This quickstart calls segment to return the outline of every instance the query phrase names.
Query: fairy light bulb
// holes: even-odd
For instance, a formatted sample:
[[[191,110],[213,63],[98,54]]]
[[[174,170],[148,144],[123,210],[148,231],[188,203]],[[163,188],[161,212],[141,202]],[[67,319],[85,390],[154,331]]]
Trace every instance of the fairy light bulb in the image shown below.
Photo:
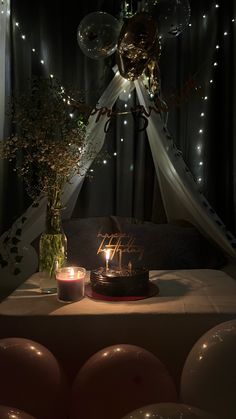
[[[26,39],[26,35],[21,33],[21,37],[24,41]],[[201,146],[199,144],[197,147],[197,150],[200,154],[201,150]],[[20,26],[19,22],[17,20],[14,25],[19,28]],[[45,62],[42,58],[39,62],[44,66]],[[201,18],[206,19],[207,18],[207,14],[203,14]],[[215,61],[213,64],[214,68],[218,66],[218,63]],[[208,96],[206,96],[202,97],[203,100],[206,101],[208,100]],[[225,30],[223,33],[224,36],[227,36],[229,33]],[[220,7],[218,3],[215,3],[215,8],[217,9]],[[52,73],[48,75],[51,79],[55,77]],[[202,111],[200,115],[202,119],[205,115],[204,111],[203,113]],[[126,125],[128,124],[128,120],[124,120],[123,122],[125,126]],[[219,43],[214,47],[218,50],[220,47]],[[30,50],[34,53],[36,52],[35,47]],[[199,134],[203,133],[203,129],[199,129]],[[231,18],[231,22],[235,22],[235,18]],[[119,71],[117,71],[115,75],[115,76],[119,76]],[[211,84],[213,83],[213,79],[210,79],[209,82]],[[129,106],[125,102],[124,107],[126,108]],[[71,113],[68,115],[72,118],[74,115]],[[129,100],[131,97],[131,93],[129,93],[128,96]],[[124,88],[123,93],[128,93],[126,89],[125,90]],[[103,164],[105,164],[108,162],[104,159]],[[70,101],[68,99],[67,101],[68,105],[70,105]],[[121,138],[120,141],[123,142],[125,138]],[[2,0],[1,0],[1,4],[4,5],[4,1]],[[130,7],[128,3],[126,3],[126,7]],[[193,23],[189,23],[189,27],[191,27]],[[63,93],[65,92],[63,87],[61,87]],[[66,98],[63,98],[63,101],[66,102]],[[10,12],[8,9],[7,13],[10,14]],[[114,156],[118,155],[114,152]],[[201,165],[201,162],[198,164]],[[158,38],[162,38],[161,36]]]

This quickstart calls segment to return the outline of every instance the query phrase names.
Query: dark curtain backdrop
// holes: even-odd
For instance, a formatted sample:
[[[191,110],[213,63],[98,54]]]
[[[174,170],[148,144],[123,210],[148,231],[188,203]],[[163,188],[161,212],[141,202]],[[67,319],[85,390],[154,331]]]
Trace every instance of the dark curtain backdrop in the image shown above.
[[[235,72],[236,4],[235,0],[221,1],[191,0],[191,26],[176,39],[167,39],[163,46],[162,55],[160,61],[163,96],[168,98],[173,93],[179,96],[180,106],[172,106],[169,113],[168,127],[172,134],[178,147],[195,178],[200,188],[230,230],[235,233],[235,191],[236,158],[235,151],[236,139],[235,125],[236,121],[235,110]],[[201,90],[191,90],[186,95],[188,99],[184,100],[184,87],[190,78],[198,86],[202,86]]]
[[[219,8],[215,9],[216,2],[207,0],[191,1],[192,12],[191,25],[177,38],[163,40],[160,64],[163,98],[175,97],[175,102],[170,108],[168,118],[168,127],[201,189],[226,224],[228,228],[235,232],[235,111],[235,87],[234,83],[235,59],[235,24],[231,19],[236,18],[235,1],[231,0],[218,2]],[[35,2],[28,0],[12,0],[12,83],[14,90],[20,92],[26,89],[32,75],[48,75],[52,73],[61,81],[62,85],[71,85],[84,91],[86,102],[92,105],[97,101],[114,74],[112,68],[115,64],[115,55],[99,62],[85,57],[78,46],[76,36],[77,27],[82,18],[90,12],[101,10],[118,17],[121,2],[113,0],[102,1],[42,0]],[[146,135],[140,132],[131,115],[127,117],[120,116],[113,120],[112,126],[106,138],[105,148],[110,156],[105,164],[94,164],[92,168],[93,180],[86,179],[76,205],[73,216],[82,217],[114,214],[161,222],[165,221],[158,184]],[[5,228],[26,208],[29,202],[24,192],[22,184],[10,171],[7,178],[7,194],[5,194]],[[136,97],[134,92],[128,102],[118,101],[116,107],[122,110],[136,103]],[[193,87],[203,86],[200,92]],[[22,33],[27,37],[24,41],[21,37]],[[39,63],[42,58],[45,64]],[[19,27],[14,25],[19,22]],[[218,43],[220,48],[216,49]]]

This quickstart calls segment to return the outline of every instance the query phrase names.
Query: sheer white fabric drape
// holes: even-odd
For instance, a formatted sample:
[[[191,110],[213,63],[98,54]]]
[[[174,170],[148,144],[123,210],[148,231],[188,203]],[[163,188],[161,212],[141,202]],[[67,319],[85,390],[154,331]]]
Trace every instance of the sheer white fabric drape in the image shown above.
[[[234,240],[233,236],[227,238],[224,225],[211,208],[207,201],[199,191],[197,186],[185,164],[180,153],[176,148],[167,130],[163,125],[160,115],[153,111],[150,116],[147,131],[156,171],[159,182],[166,214],[169,221],[173,219],[183,219],[188,220],[198,227],[200,231],[211,240],[216,243],[229,255],[235,257],[235,252],[231,245]],[[11,229],[13,232],[20,226],[22,230],[21,240],[30,248],[29,245],[44,229],[46,202],[44,198],[37,207],[30,206],[24,215],[26,219],[22,225],[22,216],[14,223]],[[104,127],[110,116],[105,114],[96,122],[97,114],[90,116],[86,134],[87,136],[87,146],[88,156],[93,149],[98,153],[104,144],[105,136]],[[126,88],[130,82],[126,80],[117,73],[104,92],[97,105],[98,109],[104,107],[111,109],[122,91]],[[62,202],[66,209],[64,214],[65,218],[70,218],[78,195],[81,189],[85,177],[77,175],[72,180],[65,188]],[[140,104],[148,110],[153,104],[150,100],[146,90],[141,81],[137,79],[135,86]],[[88,170],[93,160],[85,159],[83,173]],[[6,232],[0,239],[0,247],[3,247],[3,241],[6,236]],[[24,260],[27,260],[27,252]],[[28,270],[27,277],[31,273]],[[214,212],[214,216],[210,215]]]
[[[235,243],[235,239],[230,233],[225,230],[225,226],[216,214],[202,194],[198,191],[198,187],[185,164],[181,155],[175,146],[167,130],[163,125],[160,115],[152,111],[147,128],[147,133],[162,195],[164,205],[168,221],[175,219],[184,219],[189,221],[193,224],[206,236],[211,240],[216,243],[230,256],[235,257],[236,253],[230,243]],[[139,79],[135,84],[140,105],[142,105],[148,110],[149,106],[153,107],[153,102],[150,101],[147,91]]]
[[[44,227],[46,204],[46,200],[42,199],[39,203],[39,207],[30,206],[23,216],[27,219],[22,226],[22,241],[26,243],[31,243],[43,231]],[[86,132],[87,142],[87,149],[88,155],[91,155],[91,150],[94,150],[98,153],[101,149],[104,143],[105,136],[104,127],[108,119],[106,114],[101,116],[97,123],[96,120],[97,114],[90,116]],[[78,195],[81,189],[85,176],[76,175],[66,186],[62,198],[62,205],[66,208],[63,217],[66,218],[70,218],[72,212]],[[123,78],[118,74],[116,74],[102,95],[97,105],[97,108],[106,107],[110,109],[112,108],[118,96],[129,82]],[[85,155],[85,162],[82,168],[82,172],[85,173],[89,168],[93,161],[93,159],[88,160]],[[14,223],[17,228],[21,222],[22,216]],[[14,231],[14,224],[12,228]]]

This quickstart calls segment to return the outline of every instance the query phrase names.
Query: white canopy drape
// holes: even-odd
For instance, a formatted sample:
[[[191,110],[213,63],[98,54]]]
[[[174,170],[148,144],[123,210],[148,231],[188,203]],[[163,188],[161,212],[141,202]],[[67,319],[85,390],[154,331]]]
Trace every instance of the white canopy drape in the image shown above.
[[[22,240],[28,243],[30,243],[43,231],[44,227],[46,204],[45,198],[43,199],[36,208],[32,206],[24,214],[26,218],[22,231]],[[99,153],[104,143],[105,137],[104,127],[108,119],[108,115],[102,115],[97,123],[96,121],[97,114],[90,116],[86,132],[87,144],[87,149],[88,155]],[[81,189],[85,176],[76,175],[66,186],[62,198],[62,205],[66,208],[63,217],[66,218],[70,218],[78,195]],[[117,98],[128,83],[124,78],[117,74],[112,80],[101,97],[97,105],[98,108],[105,107],[112,108]],[[84,161],[81,165],[82,171],[84,173],[88,170],[92,163],[93,159],[88,160],[85,155]],[[19,225],[19,219],[15,224]],[[90,153],[92,149],[94,153]]]
[[[180,218],[188,220],[198,227],[209,239],[216,243],[230,256],[235,257],[235,252],[232,245],[236,241],[232,235],[227,238],[224,224],[214,212],[205,198],[198,190],[197,186],[191,174],[185,164],[182,157],[178,152],[167,130],[163,125],[160,115],[152,111],[147,128],[147,133],[160,186],[162,197],[168,220]],[[38,207],[31,207],[24,213],[26,220],[22,226],[22,242],[29,244],[43,231],[44,225],[46,202],[42,199]],[[92,146],[98,154],[103,145],[105,137],[104,127],[108,119],[107,115],[102,115],[97,123],[96,121],[97,114],[90,116],[87,128],[87,144],[88,156]],[[106,108],[111,109],[122,91],[126,88],[130,82],[121,77],[118,71],[98,102],[97,108],[108,107]],[[63,196],[63,204],[66,208],[64,216],[70,218],[78,195],[81,189],[84,180],[84,176],[75,176],[70,183],[65,188]],[[141,80],[136,80],[135,85],[139,101],[147,110],[153,105]],[[13,224],[12,229],[13,233],[19,227],[22,217]],[[92,159],[88,161],[85,159],[84,171],[88,170],[92,163]],[[0,247],[3,247],[4,234],[1,238],[0,243]]]
[[[25,273],[25,278],[35,271],[36,262],[35,253],[30,243],[39,236],[44,229],[46,206],[46,199],[41,199],[38,206],[31,205],[27,210],[12,226],[9,231],[4,233],[0,239],[0,252],[3,256],[10,253],[3,241],[9,233],[13,237],[17,229],[22,229],[20,246],[24,256],[21,268],[21,275],[17,278],[22,280]],[[94,150],[97,154],[101,149],[104,143],[105,135],[104,127],[109,118],[106,114],[102,115],[96,123],[97,114],[90,116],[86,131],[87,145],[87,155],[95,155]],[[120,93],[124,90],[129,82],[123,78],[117,73],[102,95],[97,105],[97,109],[104,107],[111,109]],[[62,205],[66,208],[63,214],[64,218],[70,218],[78,195],[81,189],[85,176],[76,175],[66,186],[62,198]],[[9,267],[4,267],[1,273],[2,279],[9,281],[9,277],[15,279],[12,274]],[[85,152],[84,163],[82,161],[82,172],[86,173],[94,159],[87,159]],[[25,221],[22,223],[22,218]],[[26,262],[28,258],[28,263]]]
[[[152,111],[147,128],[147,133],[153,158],[162,196],[164,206],[168,221],[175,219],[184,219],[189,221],[197,227],[206,236],[211,240],[216,243],[230,256],[235,257],[236,253],[232,245],[236,243],[234,237],[228,232],[227,232],[223,223],[214,211],[204,196],[199,192],[196,184],[181,155],[176,148],[168,130],[164,127],[159,114]],[[145,88],[140,80],[135,81],[136,89],[139,101],[147,110],[153,105]]]

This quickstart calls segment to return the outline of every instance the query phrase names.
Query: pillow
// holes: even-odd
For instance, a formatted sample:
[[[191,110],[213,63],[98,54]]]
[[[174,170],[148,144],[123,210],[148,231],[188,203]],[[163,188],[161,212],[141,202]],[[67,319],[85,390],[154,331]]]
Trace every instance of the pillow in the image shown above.
[[[157,224],[149,222],[145,222],[141,223],[136,220],[129,220],[118,216],[117,221],[119,224],[120,231],[132,235],[135,240],[134,244],[143,246],[144,251],[142,260],[139,260],[137,254],[123,254],[123,261],[126,265],[130,260],[136,266],[143,266],[151,270],[160,269],[216,269],[220,268],[226,263],[226,259],[223,253],[213,244],[208,241],[193,225],[180,222],[171,224]]]
[[[114,230],[114,225],[112,217],[93,217],[89,218],[77,218],[69,220],[63,222],[64,231],[67,237],[67,248],[68,252],[67,264],[70,265],[82,266],[89,270],[97,268],[101,266],[105,266],[105,261],[104,252],[97,254],[97,251],[101,242],[101,238],[97,237],[99,233],[106,234],[104,233],[110,234],[118,230]]]
[[[144,250],[142,259],[139,259],[139,253],[125,253],[121,256],[123,265],[127,266],[130,260],[135,267],[145,267],[150,270],[161,269],[218,269],[225,265],[227,261],[224,255],[216,246],[212,244],[204,237],[200,233],[192,224],[181,221],[167,224],[158,224],[150,222],[145,222],[135,219],[123,217],[109,216],[111,217],[104,217],[76,218],[62,222],[63,226],[68,242],[68,265],[77,265],[85,267],[88,270],[95,269],[101,266],[105,266],[105,259],[103,251],[97,255],[97,251],[101,242],[101,238],[97,237],[98,233],[109,234],[120,232],[132,235],[135,240],[134,244],[142,246]],[[118,263],[118,257],[114,257],[113,264]],[[33,243],[38,251],[38,240]]]

